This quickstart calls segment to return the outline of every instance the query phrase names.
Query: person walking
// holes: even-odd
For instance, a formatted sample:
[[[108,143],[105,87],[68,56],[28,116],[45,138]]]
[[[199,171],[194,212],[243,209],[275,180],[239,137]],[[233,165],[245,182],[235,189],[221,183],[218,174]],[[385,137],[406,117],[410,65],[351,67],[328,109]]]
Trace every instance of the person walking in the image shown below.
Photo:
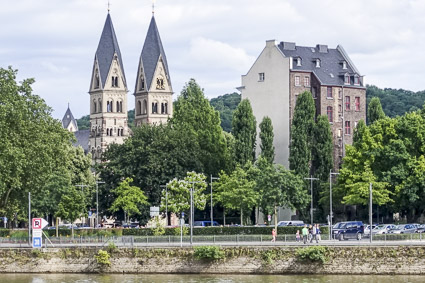
[[[318,241],[321,241],[321,233],[320,228],[318,223],[316,229],[317,233],[316,231],[317,236],[316,236]]]
[[[315,223],[311,230],[312,236],[310,242],[311,243],[312,243],[314,238],[316,241],[316,243],[318,243],[317,236],[317,226]]]
[[[296,242],[300,242],[300,232],[298,229],[296,232]]]
[[[305,223],[303,230],[302,228],[303,243],[305,244],[307,243],[307,239],[309,232],[306,224]]]
[[[272,231],[272,238],[271,242],[275,242],[276,240],[276,231],[274,228]]]

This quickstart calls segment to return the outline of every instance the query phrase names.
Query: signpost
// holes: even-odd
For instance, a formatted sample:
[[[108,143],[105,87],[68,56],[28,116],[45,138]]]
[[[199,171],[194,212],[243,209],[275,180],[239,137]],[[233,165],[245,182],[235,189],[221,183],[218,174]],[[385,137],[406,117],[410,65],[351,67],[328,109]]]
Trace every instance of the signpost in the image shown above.
[[[42,229],[48,225],[48,223],[45,219],[41,218],[33,218],[32,221],[32,247],[35,248],[41,248],[42,246]]]

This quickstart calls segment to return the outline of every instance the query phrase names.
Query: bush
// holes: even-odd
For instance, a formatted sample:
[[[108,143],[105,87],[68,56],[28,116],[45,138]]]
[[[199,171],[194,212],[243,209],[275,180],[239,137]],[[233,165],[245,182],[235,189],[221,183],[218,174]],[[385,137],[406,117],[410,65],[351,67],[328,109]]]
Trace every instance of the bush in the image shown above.
[[[220,247],[216,246],[198,246],[194,247],[194,255],[196,259],[205,260],[211,260],[209,261],[223,259],[225,256],[224,250],[223,252]]]
[[[321,246],[313,246],[305,248],[299,249],[296,252],[296,256],[297,256],[299,260],[303,261],[318,262],[325,263],[327,260],[327,247]]]
[[[110,266],[111,264],[110,260],[110,256],[108,252],[103,250],[99,250],[97,255],[95,255],[96,262],[102,267],[106,266]]]

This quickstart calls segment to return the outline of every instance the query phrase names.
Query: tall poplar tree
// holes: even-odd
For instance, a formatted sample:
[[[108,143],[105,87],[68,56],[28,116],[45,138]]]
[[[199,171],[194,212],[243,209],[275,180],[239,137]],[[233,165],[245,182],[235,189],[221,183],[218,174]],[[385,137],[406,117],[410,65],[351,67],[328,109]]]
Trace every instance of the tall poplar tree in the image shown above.
[[[376,121],[377,120],[385,118],[385,114],[382,108],[382,106],[378,97],[373,97],[370,102],[368,106],[367,115],[367,122],[369,125]]]
[[[324,183],[328,180],[330,171],[333,167],[333,149],[332,134],[329,122],[327,117],[323,115],[319,115],[313,131],[313,141],[314,145],[312,148],[312,163],[315,177],[320,179],[321,182]]]
[[[260,130],[259,137],[260,135],[261,143],[260,147],[261,149],[261,156],[265,158],[268,162],[272,164],[274,162],[275,154],[275,148],[273,144],[274,138],[273,127],[271,119],[267,116],[265,116],[259,126]]]
[[[291,133],[290,154],[289,158],[290,168],[292,170],[298,175],[302,177],[307,177],[310,173],[311,150],[312,144],[312,134],[314,125],[315,109],[314,101],[310,92],[306,91],[299,95],[294,111],[294,114],[291,127]]]
[[[236,109],[233,114],[232,127],[232,132],[235,139],[235,161],[243,167],[249,161],[253,162],[255,158],[256,138],[256,120],[253,114],[252,108],[250,103],[248,99],[243,99]]]

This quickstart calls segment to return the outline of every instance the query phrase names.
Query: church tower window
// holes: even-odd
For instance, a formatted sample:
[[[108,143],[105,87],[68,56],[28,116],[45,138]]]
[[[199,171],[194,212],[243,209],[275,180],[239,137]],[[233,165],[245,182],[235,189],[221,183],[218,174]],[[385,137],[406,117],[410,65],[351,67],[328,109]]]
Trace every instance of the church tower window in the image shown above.
[[[157,102],[153,102],[152,105],[152,114],[157,114],[158,112],[158,103]]]
[[[140,78],[140,85],[139,90],[144,90],[145,88],[145,81],[143,75],[141,75]]]
[[[142,113],[141,110],[141,103],[142,102],[138,101],[137,106],[137,115],[140,115]]]
[[[95,100],[93,102],[93,113],[97,113],[97,104]]]
[[[161,114],[168,114],[168,104],[167,102],[163,102],[162,104],[161,102]]]
[[[118,76],[113,76],[111,77],[112,81],[112,87],[119,87],[118,82]]]
[[[143,114],[147,114],[147,102],[145,99],[143,102]]]
[[[96,69],[95,84],[95,89],[98,89],[100,86],[100,81],[98,72]]]

